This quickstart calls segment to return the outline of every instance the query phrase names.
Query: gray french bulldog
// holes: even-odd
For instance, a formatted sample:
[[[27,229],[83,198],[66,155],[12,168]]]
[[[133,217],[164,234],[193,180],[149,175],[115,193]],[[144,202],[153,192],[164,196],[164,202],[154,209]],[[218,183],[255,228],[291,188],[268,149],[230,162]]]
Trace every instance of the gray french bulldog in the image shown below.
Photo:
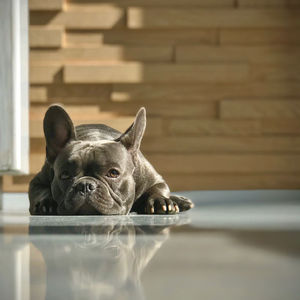
[[[172,214],[187,210],[193,207],[191,200],[181,196],[170,195],[169,187],[164,180],[142,154],[139,149],[146,125],[146,111],[144,107],[138,111],[134,123],[123,133],[103,124],[92,124],[80,125],[75,128],[69,116],[61,106],[53,105],[48,108],[44,118],[44,131],[46,142],[46,160],[41,170],[30,182],[29,191],[30,206],[29,210],[32,215],[85,215],[89,214],[100,215],[123,215],[133,212],[141,214]]]

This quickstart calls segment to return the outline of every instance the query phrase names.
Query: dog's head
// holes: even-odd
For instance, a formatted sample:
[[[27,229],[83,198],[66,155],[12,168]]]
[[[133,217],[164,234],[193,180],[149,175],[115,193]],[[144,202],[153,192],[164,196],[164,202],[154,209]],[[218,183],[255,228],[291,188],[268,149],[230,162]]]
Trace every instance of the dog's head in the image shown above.
[[[52,193],[54,200],[58,205],[58,214],[127,214],[130,210],[135,198],[135,186],[134,171],[140,145],[146,126],[146,113],[144,108],[140,109],[133,124],[128,128],[126,132],[115,138],[104,140],[95,139],[81,140],[77,139],[73,123],[69,116],[63,108],[54,104],[47,110],[44,120],[44,130],[46,142],[46,151],[47,161],[52,165],[53,171],[53,178],[51,186]]]

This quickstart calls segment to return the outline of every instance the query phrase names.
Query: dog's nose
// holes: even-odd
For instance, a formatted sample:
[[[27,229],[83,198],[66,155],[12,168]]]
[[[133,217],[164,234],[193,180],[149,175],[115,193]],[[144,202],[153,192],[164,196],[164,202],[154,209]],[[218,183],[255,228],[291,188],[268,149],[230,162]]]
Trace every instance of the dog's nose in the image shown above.
[[[96,188],[96,184],[92,182],[88,181],[83,181],[79,183],[76,186],[76,191],[82,193],[80,194],[85,194],[92,193]]]

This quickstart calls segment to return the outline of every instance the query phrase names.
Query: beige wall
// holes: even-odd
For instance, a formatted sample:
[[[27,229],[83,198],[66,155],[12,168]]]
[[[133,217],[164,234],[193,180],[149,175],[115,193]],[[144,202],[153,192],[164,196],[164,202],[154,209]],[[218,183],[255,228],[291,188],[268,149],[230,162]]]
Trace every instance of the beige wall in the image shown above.
[[[123,131],[132,122],[134,114],[140,106],[145,106],[148,113],[148,127],[143,143],[143,151],[159,172],[163,174],[173,190],[192,189],[221,189],[300,188],[300,0],[114,0],[110,1],[80,0],[65,2],[61,0],[30,0],[30,29],[30,83],[31,110],[30,115],[31,145],[31,174],[37,173],[44,161],[44,145],[42,133],[42,118],[48,105],[56,102],[63,103],[77,124],[98,122],[108,124]],[[4,191],[26,191],[30,176],[17,177],[5,176],[4,181]]]

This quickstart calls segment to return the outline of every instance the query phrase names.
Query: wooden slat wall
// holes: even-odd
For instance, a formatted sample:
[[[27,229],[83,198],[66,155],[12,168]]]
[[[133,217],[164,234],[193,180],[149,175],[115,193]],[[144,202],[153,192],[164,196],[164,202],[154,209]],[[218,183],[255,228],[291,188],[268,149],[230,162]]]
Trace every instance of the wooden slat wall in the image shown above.
[[[192,189],[300,189],[300,0],[113,0],[109,1],[71,0],[30,0],[30,88],[31,176],[4,176],[4,191],[26,191],[30,179],[40,168],[44,160],[44,145],[42,129],[42,119],[48,105],[52,103],[63,103],[76,124],[102,122],[123,131],[131,124],[134,115],[140,106],[146,106],[148,114],[148,125],[142,148],[145,154],[166,179],[173,190]]]

